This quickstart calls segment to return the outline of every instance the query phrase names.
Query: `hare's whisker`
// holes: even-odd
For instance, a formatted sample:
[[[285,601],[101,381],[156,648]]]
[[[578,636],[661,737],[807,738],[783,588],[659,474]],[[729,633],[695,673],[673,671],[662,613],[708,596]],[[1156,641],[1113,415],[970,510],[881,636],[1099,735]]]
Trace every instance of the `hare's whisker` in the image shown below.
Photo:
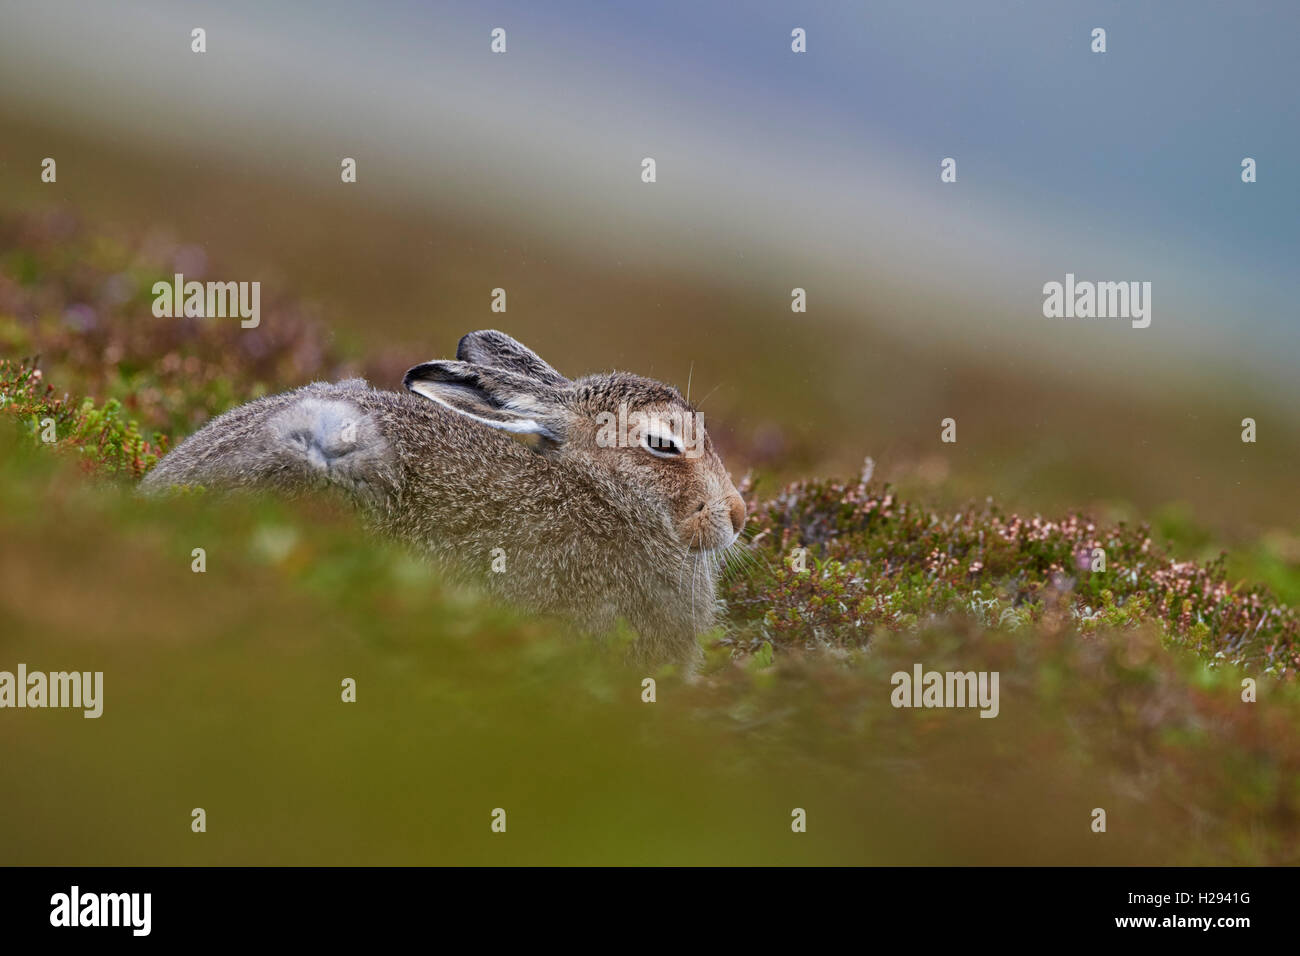
[[[693,569],[691,587],[691,614],[692,622],[698,632],[698,619],[696,613],[696,582],[701,569],[702,557],[702,552],[696,552],[696,555]]]
[[[683,553],[683,557],[681,565],[679,568],[679,574],[678,587],[681,588],[682,582],[682,576],[687,561],[691,555],[691,548],[694,544],[696,534],[703,534],[701,532],[697,532],[693,534],[686,548]],[[694,624],[694,618],[692,618],[692,624]]]
[[[698,405],[694,406],[696,410],[699,410],[707,399],[720,388],[723,382],[719,382],[701,401]]]

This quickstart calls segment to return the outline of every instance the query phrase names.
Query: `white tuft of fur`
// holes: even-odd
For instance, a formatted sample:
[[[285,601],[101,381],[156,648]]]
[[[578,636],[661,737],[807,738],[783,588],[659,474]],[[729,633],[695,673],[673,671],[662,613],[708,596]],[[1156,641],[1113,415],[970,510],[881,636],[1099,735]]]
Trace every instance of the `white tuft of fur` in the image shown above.
[[[326,481],[356,491],[363,491],[387,455],[387,442],[370,417],[361,409],[347,401],[307,397],[297,401],[269,419],[266,426],[270,443],[279,456],[293,463],[300,464]]]

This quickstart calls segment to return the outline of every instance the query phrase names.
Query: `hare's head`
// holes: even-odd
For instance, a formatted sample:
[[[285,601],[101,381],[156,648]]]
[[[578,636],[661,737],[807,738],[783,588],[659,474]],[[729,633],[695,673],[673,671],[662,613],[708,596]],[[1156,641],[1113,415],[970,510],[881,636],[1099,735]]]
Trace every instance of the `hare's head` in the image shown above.
[[[459,343],[456,360],[432,361],[412,368],[404,378],[405,387],[483,425],[517,434],[538,436],[539,454],[586,465],[585,472],[609,483],[611,496],[631,494],[660,513],[665,529],[689,550],[716,552],[734,544],[744,524],[745,506],[704,430],[702,417],[671,386],[620,371],[569,381],[528,348],[502,332],[487,330],[467,334]]]

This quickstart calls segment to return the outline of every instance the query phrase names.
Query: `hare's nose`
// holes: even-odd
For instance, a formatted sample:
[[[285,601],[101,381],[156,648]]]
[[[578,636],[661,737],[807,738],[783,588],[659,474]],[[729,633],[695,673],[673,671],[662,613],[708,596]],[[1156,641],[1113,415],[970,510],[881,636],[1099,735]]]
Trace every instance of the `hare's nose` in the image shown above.
[[[731,496],[729,505],[731,524],[734,532],[740,533],[744,526],[746,517],[746,508],[743,499],[738,495]]]

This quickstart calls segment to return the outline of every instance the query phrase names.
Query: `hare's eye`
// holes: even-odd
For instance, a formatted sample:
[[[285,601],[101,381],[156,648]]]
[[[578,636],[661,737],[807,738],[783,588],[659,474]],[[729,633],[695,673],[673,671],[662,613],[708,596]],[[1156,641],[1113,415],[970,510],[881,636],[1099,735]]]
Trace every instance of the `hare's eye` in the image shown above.
[[[674,437],[669,434],[643,432],[641,440],[642,447],[652,454],[661,457],[680,457],[683,453],[683,449]]]

